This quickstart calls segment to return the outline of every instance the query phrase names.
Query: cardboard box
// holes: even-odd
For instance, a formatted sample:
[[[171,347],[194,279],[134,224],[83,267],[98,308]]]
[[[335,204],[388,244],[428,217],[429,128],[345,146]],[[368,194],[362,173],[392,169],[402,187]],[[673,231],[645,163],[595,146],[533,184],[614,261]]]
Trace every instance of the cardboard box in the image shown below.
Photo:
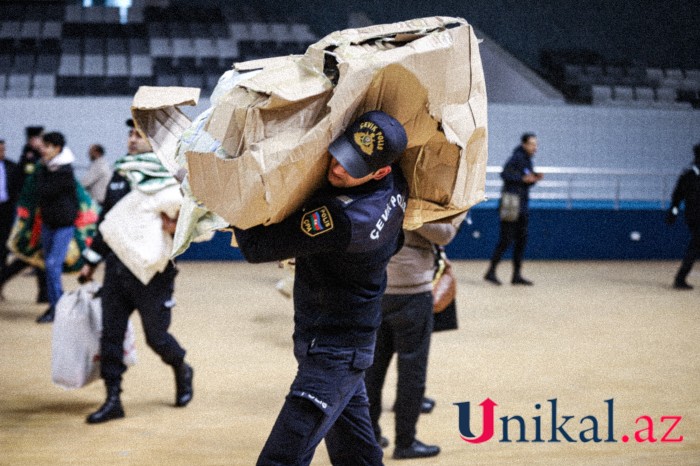
[[[153,142],[168,141],[174,136],[181,138],[176,152],[169,142],[163,151],[155,149],[166,165],[187,174],[183,186],[201,212],[217,214],[209,218],[243,228],[279,222],[298,208],[324,183],[329,157],[326,149],[354,118],[367,111],[377,109],[391,114],[407,128],[408,148],[399,161],[410,187],[405,227],[412,230],[425,223],[453,218],[484,199],[485,174],[487,162],[487,98],[477,40],[471,27],[461,18],[435,17],[336,32],[311,45],[303,56],[291,56],[236,64],[233,70],[223,76],[212,97],[212,106],[195,120],[188,130],[183,130],[177,111],[178,102],[186,102],[187,92],[177,90],[163,91],[171,96],[159,98],[169,106],[158,106],[153,88],[139,90],[132,106],[135,120]],[[151,116],[156,106],[160,116]]]

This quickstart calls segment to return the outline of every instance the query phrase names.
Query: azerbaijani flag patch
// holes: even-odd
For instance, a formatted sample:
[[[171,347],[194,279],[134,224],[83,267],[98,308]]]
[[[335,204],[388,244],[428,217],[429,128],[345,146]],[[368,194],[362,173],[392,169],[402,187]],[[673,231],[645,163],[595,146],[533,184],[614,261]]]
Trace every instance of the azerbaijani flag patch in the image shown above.
[[[334,227],[332,218],[329,211],[326,206],[324,206],[307,213],[302,217],[301,226],[302,231],[309,236],[314,237],[332,230]]]

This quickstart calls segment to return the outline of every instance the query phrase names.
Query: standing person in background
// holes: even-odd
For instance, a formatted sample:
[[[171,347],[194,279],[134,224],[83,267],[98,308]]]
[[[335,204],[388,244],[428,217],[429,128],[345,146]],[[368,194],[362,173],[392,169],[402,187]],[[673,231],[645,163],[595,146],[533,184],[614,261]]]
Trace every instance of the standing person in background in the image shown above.
[[[100,262],[105,261],[104,283],[101,291],[103,328],[100,343],[101,377],[104,381],[107,394],[105,402],[94,412],[87,417],[86,422],[90,424],[102,423],[125,416],[120,396],[122,376],[126,369],[123,360],[123,345],[129,317],[136,308],[139,312],[148,344],[174,372],[176,389],[175,406],[184,408],[193,398],[193,368],[185,362],[185,351],[168,331],[175,302],[173,295],[175,278],[178,272],[172,260],[163,271],[156,274],[148,284],[143,284],[107,245],[99,230],[91,247],[83,251],[83,258],[87,263],[80,272],[80,280],[90,281],[95,269]],[[128,154],[117,160],[114,172],[108,187],[98,225],[103,222],[108,212],[133,189],[149,192],[177,183],[162,165],[152,150],[150,144],[135,128],[133,120],[129,119],[126,123],[130,129],[127,142]],[[161,213],[160,220],[161,228],[171,235],[175,233],[176,220]]]
[[[17,163],[6,159],[5,141],[0,139],[0,277],[4,273],[8,251],[6,244],[10,234],[15,218],[15,206],[21,190],[23,177],[20,168]],[[2,286],[0,283],[0,300],[3,300],[2,290]]]
[[[672,196],[672,201],[666,222],[673,225],[679,212],[680,202],[685,201],[685,221],[690,231],[691,237],[684,257],[675,278],[673,288],[681,290],[690,290],[694,288],[687,283],[686,279],[691,270],[695,260],[700,252],[700,144],[693,146],[694,156],[694,164],[682,173],[678,180]]]
[[[61,277],[65,257],[74,234],[74,223],[77,217],[79,208],[74,174],[72,166],[75,158],[72,152],[66,145],[65,137],[61,133],[53,132],[43,135],[42,163],[37,172],[37,205],[40,210],[42,219],[41,236],[50,306],[44,314],[37,319],[38,324],[54,321],[55,307],[63,292]]]
[[[19,162],[22,172],[25,176],[34,172],[36,164],[40,163],[42,156],[42,138],[44,130],[43,126],[29,126],[25,128],[26,142],[19,160]]]
[[[388,439],[382,437],[379,422],[382,409],[382,391],[388,368],[394,353],[397,354],[398,379],[395,406],[395,442],[394,459],[424,458],[439,455],[440,447],[433,445],[425,445],[416,438],[416,426],[422,406],[426,383],[429,348],[433,324],[433,279],[436,271],[434,245],[447,245],[458,232],[451,224],[425,224],[415,231],[404,231],[405,241],[403,248],[390,260],[387,269],[388,279],[386,293],[382,298],[382,323],[378,331],[373,365],[367,370],[365,379],[370,405],[370,415],[376,439],[384,447],[389,445]]]
[[[101,206],[104,201],[106,190],[112,175],[112,170],[105,158],[105,151],[103,146],[98,144],[94,144],[89,147],[88,155],[91,162],[88,170],[83,177],[81,182],[92,198]]]
[[[40,126],[30,126],[25,128],[26,138],[26,142],[23,148],[19,161],[21,179],[20,184],[20,191],[25,178],[34,172],[37,166],[41,161],[42,136],[44,128]],[[30,265],[17,257],[8,265],[1,270],[0,277],[0,289],[9,280]],[[34,271],[37,280],[38,292],[36,300],[37,303],[48,303],[49,301],[46,283],[46,277],[44,269],[36,267]]]
[[[532,285],[532,282],[523,278],[521,271],[522,263],[528,235],[529,191],[532,186],[543,178],[543,174],[534,172],[532,161],[538,147],[538,143],[536,135],[532,133],[524,133],[521,138],[521,144],[514,150],[512,155],[505,165],[501,173],[501,177],[504,182],[499,210],[501,214],[499,241],[493,253],[489,268],[484,277],[485,280],[497,285],[502,285],[496,274],[496,268],[503,254],[510,245],[514,242],[513,261],[513,273],[511,283],[515,285]],[[503,219],[504,198],[511,198],[518,204],[516,219]]]

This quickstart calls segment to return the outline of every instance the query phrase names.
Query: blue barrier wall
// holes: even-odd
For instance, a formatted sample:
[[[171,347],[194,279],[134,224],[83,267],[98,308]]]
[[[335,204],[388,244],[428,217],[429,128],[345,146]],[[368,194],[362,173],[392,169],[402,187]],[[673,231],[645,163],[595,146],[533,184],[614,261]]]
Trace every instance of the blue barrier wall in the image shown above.
[[[552,203],[534,202],[530,211],[529,234],[526,259],[574,260],[632,260],[677,259],[682,257],[689,239],[689,234],[681,215],[676,223],[670,227],[664,223],[665,210],[651,207],[646,203],[625,205],[619,210],[607,208],[599,203],[579,203],[572,210]],[[499,229],[498,211],[494,200],[472,209],[470,213],[470,223],[465,222],[456,238],[447,248],[448,256],[454,259],[489,259],[498,239]],[[218,232],[212,241],[193,245],[180,259],[185,260],[242,260],[240,251],[230,246],[230,233]],[[509,257],[510,251],[504,257]]]

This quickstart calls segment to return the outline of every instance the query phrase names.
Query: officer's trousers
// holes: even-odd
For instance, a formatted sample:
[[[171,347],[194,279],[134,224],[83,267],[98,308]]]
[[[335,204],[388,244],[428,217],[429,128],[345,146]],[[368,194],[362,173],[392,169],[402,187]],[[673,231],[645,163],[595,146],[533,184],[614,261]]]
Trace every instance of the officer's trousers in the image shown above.
[[[395,445],[399,448],[408,448],[416,437],[416,426],[420,412],[421,402],[425,392],[429,347],[433,324],[432,310],[433,306],[433,299],[431,291],[417,294],[399,295],[385,294],[382,299],[382,323],[377,335],[377,341],[373,366],[368,370],[365,378],[370,404],[370,414],[376,438],[380,438],[381,432],[378,422],[381,414],[382,390],[389,365],[394,353],[397,353],[397,365],[398,375],[395,408]]]
[[[363,378],[365,369],[372,364],[373,346],[358,348],[347,348],[324,346],[316,346],[313,342],[295,341],[295,354],[298,364],[297,374],[267,441],[258,459],[257,465],[308,465],[312,459],[316,448],[324,437],[330,458],[333,465],[381,465],[383,453],[374,436],[369,415],[369,406]]]
[[[491,266],[494,270],[496,266],[500,261],[502,256],[511,244],[514,243],[513,258],[514,275],[519,275],[521,268],[528,236],[528,215],[521,213],[517,221],[513,222],[507,222],[501,221],[500,226],[499,241],[492,256],[491,262]]]
[[[691,238],[682,262],[675,279],[676,283],[684,282],[689,274],[696,259],[700,253],[700,225],[690,227]]]
[[[147,285],[142,284],[114,254],[110,253],[106,260],[104,281],[101,293],[103,325],[101,340],[101,375],[107,386],[119,386],[126,367],[123,362],[123,343],[130,315],[136,308],[139,312],[147,343],[161,358],[167,365],[178,366],[184,361],[185,351],[168,331],[171,321],[171,310],[173,302],[174,281],[177,271],[173,264],[169,264],[165,271],[157,274]]]

